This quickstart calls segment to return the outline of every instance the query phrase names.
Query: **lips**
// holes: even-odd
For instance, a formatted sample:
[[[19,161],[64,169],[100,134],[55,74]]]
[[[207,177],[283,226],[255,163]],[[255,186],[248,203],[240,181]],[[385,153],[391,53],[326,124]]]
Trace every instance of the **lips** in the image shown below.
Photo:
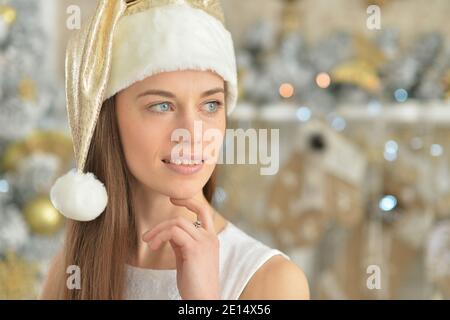
[[[167,164],[181,165],[190,166],[199,165],[204,163],[204,160],[199,160],[177,159],[172,160],[168,159],[163,159],[162,161]]]
[[[202,169],[204,164],[204,160],[194,160],[180,159],[176,159],[171,161],[168,159],[163,159],[162,161],[165,165],[166,167],[172,171],[182,175],[190,175],[198,172]]]

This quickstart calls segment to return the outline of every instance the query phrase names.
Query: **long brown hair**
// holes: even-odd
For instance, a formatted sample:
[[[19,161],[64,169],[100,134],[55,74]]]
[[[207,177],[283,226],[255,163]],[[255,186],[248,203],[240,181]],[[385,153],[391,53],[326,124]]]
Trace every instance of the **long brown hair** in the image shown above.
[[[111,97],[103,103],[92,139],[85,167],[85,172],[92,172],[105,185],[108,195],[108,204],[104,212],[95,220],[88,222],[81,222],[68,220],[66,226],[66,237],[63,252],[64,266],[75,265],[79,267],[81,272],[81,289],[67,289],[66,279],[60,279],[60,294],[62,299],[122,299],[125,287],[125,265],[131,252],[135,252],[138,242],[137,231],[131,198],[131,174],[127,167],[120,139],[116,114],[115,97]],[[211,203],[216,181],[216,169],[202,191],[206,199]],[[63,276],[69,276],[62,271]]]

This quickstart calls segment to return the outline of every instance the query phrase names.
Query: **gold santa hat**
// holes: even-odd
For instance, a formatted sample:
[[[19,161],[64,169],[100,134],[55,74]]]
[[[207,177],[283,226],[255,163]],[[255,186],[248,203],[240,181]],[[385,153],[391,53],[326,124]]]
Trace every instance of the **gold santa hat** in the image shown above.
[[[74,34],[68,44],[66,54],[66,90],[67,110],[73,141],[77,168],[58,178],[50,191],[50,197],[54,206],[67,218],[80,221],[90,221],[96,218],[105,210],[108,200],[105,186],[91,172],[83,172],[91,140],[103,102],[118,92],[136,82],[157,73],[181,70],[212,70],[225,80],[227,115],[231,114],[237,103],[237,74],[234,47],[231,35],[224,25],[224,16],[219,0],[100,0],[95,13],[90,22]]]

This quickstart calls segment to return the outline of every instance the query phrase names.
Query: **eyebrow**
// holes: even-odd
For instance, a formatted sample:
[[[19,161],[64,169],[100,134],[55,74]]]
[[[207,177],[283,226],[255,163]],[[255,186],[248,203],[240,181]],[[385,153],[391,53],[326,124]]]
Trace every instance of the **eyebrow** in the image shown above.
[[[169,98],[176,98],[176,97],[172,92],[161,90],[153,89],[152,89],[144,91],[137,96],[137,99],[143,96],[150,95],[154,95],[161,96]],[[202,93],[201,98],[205,97],[218,93],[225,93],[225,92],[224,88],[218,88],[220,87],[212,89],[206,91]]]

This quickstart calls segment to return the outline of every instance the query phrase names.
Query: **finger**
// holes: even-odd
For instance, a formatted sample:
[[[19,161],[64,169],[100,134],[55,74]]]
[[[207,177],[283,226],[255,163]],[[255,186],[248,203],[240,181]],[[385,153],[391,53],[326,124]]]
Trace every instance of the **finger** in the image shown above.
[[[158,224],[151,229],[146,231],[142,236],[142,240],[145,242],[148,242],[153,236],[161,230],[168,226],[170,224],[170,220],[166,220]]]
[[[153,240],[149,247],[153,250],[157,250],[161,244],[166,241],[172,240],[177,246],[181,247],[185,247],[192,244],[193,238],[188,235],[184,230],[177,226],[174,226],[169,229],[164,230],[159,233]]]
[[[178,199],[170,198],[171,202],[176,205],[180,206],[184,206],[190,210],[198,215],[198,220],[200,220],[204,228],[209,232],[215,233],[214,224],[213,225],[212,214],[209,204],[199,200],[193,198],[185,199]]]
[[[169,240],[169,242],[174,252],[176,261],[176,268],[179,269],[183,267],[183,255],[180,247],[175,244],[174,240]]]
[[[180,227],[186,231],[193,239],[197,240],[201,240],[201,234],[198,229],[194,226],[192,222],[186,218],[182,216],[177,217],[169,220],[164,221],[145,233],[142,237],[143,242],[148,242],[157,234],[162,230],[169,228],[172,226],[176,225]]]

